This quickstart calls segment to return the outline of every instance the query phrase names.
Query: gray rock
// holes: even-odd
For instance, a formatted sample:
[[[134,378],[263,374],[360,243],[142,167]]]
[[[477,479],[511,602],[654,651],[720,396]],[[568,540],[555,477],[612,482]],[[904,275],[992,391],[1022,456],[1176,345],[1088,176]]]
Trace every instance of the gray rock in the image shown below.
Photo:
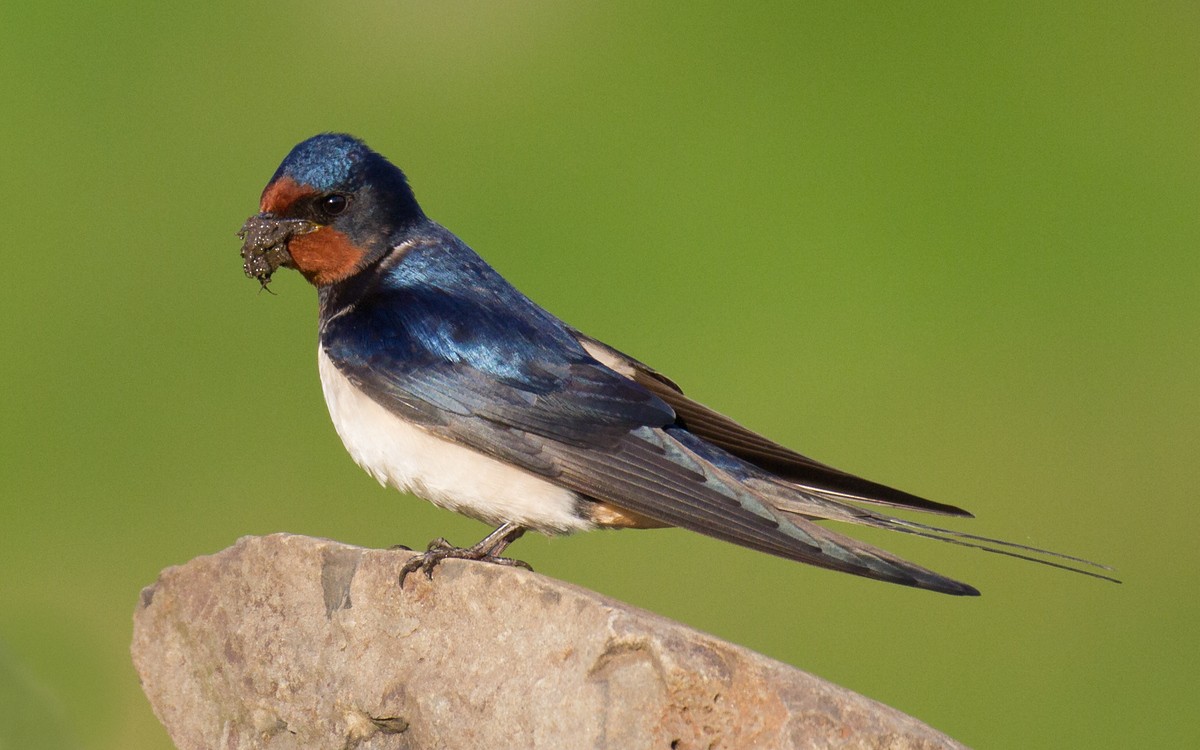
[[[415,573],[400,590],[395,576],[410,552],[364,549],[321,539],[278,534],[244,538],[231,548],[164,571],[142,594],[134,621],[133,660],[153,708],[180,750],[327,748],[331,750],[421,748],[655,748],[683,750],[727,748],[960,748],[964,747],[904,714],[786,665],[598,594],[521,569],[449,560],[438,567],[431,581]]]

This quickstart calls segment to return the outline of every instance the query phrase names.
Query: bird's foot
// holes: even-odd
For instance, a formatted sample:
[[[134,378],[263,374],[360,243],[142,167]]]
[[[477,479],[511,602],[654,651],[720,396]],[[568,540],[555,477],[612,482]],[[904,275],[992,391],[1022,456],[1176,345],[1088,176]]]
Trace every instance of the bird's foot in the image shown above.
[[[449,559],[473,560],[512,567],[519,567],[532,571],[532,567],[523,561],[512,558],[503,557],[499,554],[510,544],[522,535],[526,529],[514,524],[506,523],[490,534],[483,540],[469,548],[456,547],[443,538],[436,539],[429,544],[426,551],[413,557],[401,568],[398,579],[401,589],[409,573],[421,570],[431,581],[434,568],[444,560]]]

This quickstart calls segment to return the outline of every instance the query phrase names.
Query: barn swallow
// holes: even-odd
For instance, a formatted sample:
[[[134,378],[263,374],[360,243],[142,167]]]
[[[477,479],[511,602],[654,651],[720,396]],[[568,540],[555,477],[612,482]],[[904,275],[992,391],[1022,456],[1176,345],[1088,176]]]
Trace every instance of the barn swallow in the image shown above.
[[[400,579],[418,568],[430,576],[438,561],[450,557],[523,565],[500,554],[528,529],[557,535],[599,528],[680,527],[777,556],[837,571],[954,595],[978,595],[978,590],[826,528],[816,521],[835,521],[902,532],[992,551],[1111,580],[1072,564],[1109,569],[1082,559],[897,518],[867,505],[970,517],[969,513],[832,468],[778,444],[684,395],[676,384],[656,370],[564,323],[518,291],[460,239],[424,214],[403,172],[358,139],[345,134],[322,134],[301,142],[285,157],[261,195],[260,211],[242,228],[244,271],[265,287],[278,267],[295,269],[317,288],[319,300],[318,370],[326,402],[337,432],[354,460],[379,482],[498,527],[478,544],[460,549],[440,539],[404,566]]]

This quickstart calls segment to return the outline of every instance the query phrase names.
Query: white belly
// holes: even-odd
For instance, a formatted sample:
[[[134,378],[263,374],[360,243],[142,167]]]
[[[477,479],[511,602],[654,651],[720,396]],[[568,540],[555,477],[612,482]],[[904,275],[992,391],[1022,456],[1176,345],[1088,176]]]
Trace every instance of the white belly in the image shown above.
[[[318,346],[318,364],[323,391],[335,429],[355,462],[384,485],[411,492],[440,506],[495,525],[510,521],[547,533],[566,533],[594,528],[594,524],[575,514],[576,494],[508,464],[430,434],[391,413],[353,385]]]

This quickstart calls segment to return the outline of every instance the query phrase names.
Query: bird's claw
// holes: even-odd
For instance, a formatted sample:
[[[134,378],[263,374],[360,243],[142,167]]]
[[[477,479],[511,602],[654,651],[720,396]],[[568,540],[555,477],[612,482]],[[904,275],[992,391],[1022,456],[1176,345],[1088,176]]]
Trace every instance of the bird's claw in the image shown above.
[[[398,578],[398,584],[402,589],[408,575],[418,570],[422,571],[430,581],[435,567],[446,559],[456,559],[477,561],[512,567],[518,567],[532,571],[532,567],[526,562],[513,558],[502,557],[496,554],[494,546],[481,544],[468,548],[456,547],[443,538],[438,538],[430,543],[425,552],[414,556],[401,568]]]

